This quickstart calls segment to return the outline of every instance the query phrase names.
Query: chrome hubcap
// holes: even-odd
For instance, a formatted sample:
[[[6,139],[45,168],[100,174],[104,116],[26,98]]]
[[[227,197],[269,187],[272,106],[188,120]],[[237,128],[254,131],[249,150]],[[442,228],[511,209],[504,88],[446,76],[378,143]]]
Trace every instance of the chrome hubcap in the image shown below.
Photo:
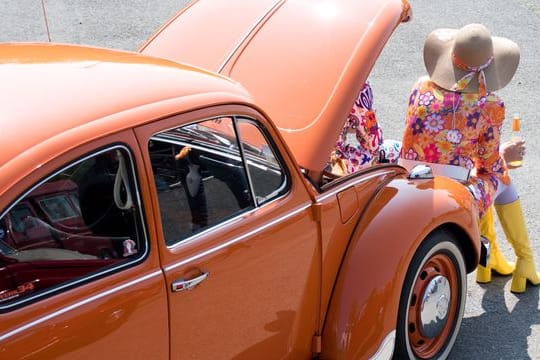
[[[451,297],[450,285],[448,279],[444,276],[438,275],[429,282],[422,298],[421,309],[421,328],[420,330],[423,335],[428,338],[433,338],[440,334],[446,324]]]

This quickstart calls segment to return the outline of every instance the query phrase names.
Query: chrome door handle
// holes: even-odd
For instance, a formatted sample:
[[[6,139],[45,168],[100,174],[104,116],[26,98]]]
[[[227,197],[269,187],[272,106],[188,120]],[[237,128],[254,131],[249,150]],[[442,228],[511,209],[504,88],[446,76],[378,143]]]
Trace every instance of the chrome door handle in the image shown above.
[[[194,278],[190,279],[179,279],[175,281],[172,282],[171,287],[173,292],[177,292],[187,290],[191,290],[207,278],[209,274],[208,272],[203,272],[202,274]]]

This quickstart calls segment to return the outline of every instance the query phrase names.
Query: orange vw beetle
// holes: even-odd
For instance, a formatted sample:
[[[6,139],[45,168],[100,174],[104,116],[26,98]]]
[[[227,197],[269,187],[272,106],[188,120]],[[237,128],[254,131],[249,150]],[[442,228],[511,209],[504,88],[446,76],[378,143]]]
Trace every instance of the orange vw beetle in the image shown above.
[[[445,358],[450,353],[460,327],[466,301],[466,276],[480,261],[481,247],[472,195],[462,184],[448,178],[432,176],[428,168],[408,172],[398,165],[382,164],[336,179],[314,176],[322,172],[355,96],[393,30],[410,16],[410,6],[403,0],[370,1],[366,0],[201,0],[190,3],[135,52],[59,44],[0,44],[0,141],[0,359],[298,359],[319,358],[332,359]]]

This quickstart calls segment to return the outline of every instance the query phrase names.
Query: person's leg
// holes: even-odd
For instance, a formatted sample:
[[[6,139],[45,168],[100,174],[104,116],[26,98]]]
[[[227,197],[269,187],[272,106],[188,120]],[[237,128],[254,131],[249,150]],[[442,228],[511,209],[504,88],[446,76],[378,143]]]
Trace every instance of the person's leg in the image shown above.
[[[493,207],[490,207],[481,219],[479,224],[481,235],[489,241],[490,245],[490,254],[488,266],[486,267],[479,265],[477,268],[477,274],[476,281],[479,283],[487,283],[491,282],[492,271],[504,276],[509,275],[514,271],[515,266],[514,262],[510,262],[505,258],[498,245],[496,237],[495,225],[493,213]],[[388,162],[393,163],[397,163],[401,149],[401,142],[393,140],[384,140],[381,150],[382,154],[386,157]],[[502,183],[500,187],[506,188]]]
[[[513,247],[517,257],[516,265],[513,276],[511,287],[511,291],[517,293],[521,293],[525,291],[527,281],[534,285],[540,285],[540,274],[536,271],[534,258],[529,239],[519,197],[513,183],[509,183],[511,184],[495,198],[495,207],[503,229],[506,236],[509,242]]]
[[[476,281],[479,283],[487,283],[491,282],[492,270],[501,275],[510,275],[514,270],[515,266],[514,262],[510,262],[505,258],[498,245],[496,237],[495,225],[493,212],[493,207],[490,207],[483,216],[480,221],[480,229],[481,235],[489,241],[490,245],[490,255],[488,265],[486,267],[479,265],[477,268]]]

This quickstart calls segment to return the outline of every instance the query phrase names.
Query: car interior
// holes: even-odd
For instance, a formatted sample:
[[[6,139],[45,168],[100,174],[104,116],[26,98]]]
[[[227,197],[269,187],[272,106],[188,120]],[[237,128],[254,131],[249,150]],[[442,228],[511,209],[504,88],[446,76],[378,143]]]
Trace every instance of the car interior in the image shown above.
[[[144,249],[144,243],[138,207],[133,201],[132,189],[135,185],[134,178],[127,170],[126,161],[129,157],[124,149],[111,149],[85,158],[68,167],[36,186],[15,204],[0,219],[0,306],[39,291],[49,290],[58,285],[86,277],[137,257],[139,252]]]

